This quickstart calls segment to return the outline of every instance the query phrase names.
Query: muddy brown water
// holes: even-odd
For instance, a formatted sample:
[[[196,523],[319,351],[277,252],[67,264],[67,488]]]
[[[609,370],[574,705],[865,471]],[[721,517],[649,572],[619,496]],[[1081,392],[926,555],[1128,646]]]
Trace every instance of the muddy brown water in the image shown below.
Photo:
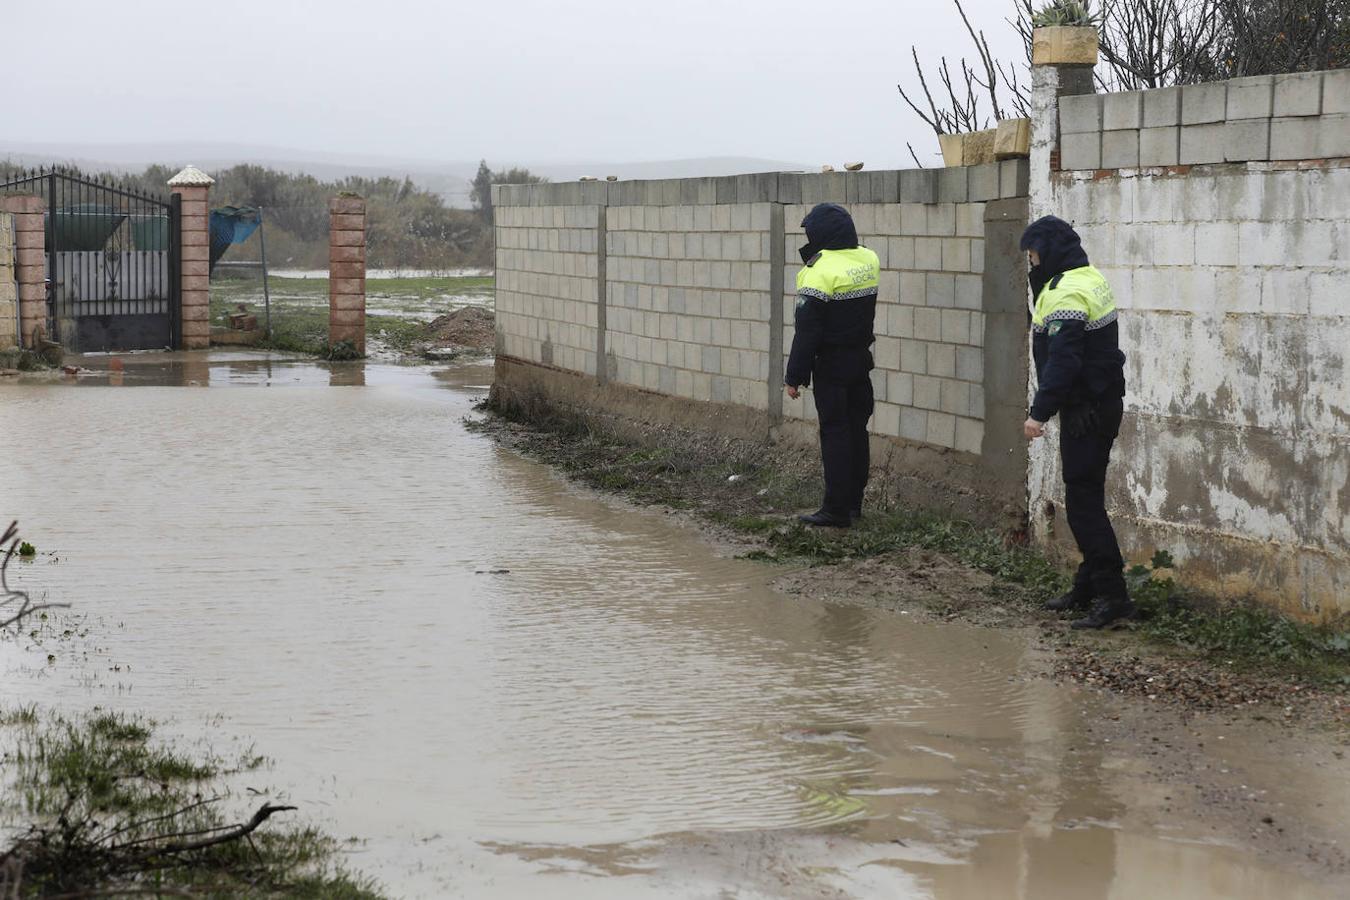
[[[0,386],[0,515],[17,518],[43,555],[16,573],[21,586],[74,605],[89,635],[71,642],[0,646],[4,699],[71,711],[100,706],[149,714],[178,740],[229,754],[252,746],[275,762],[233,785],[247,808],[250,787],[285,797],[333,834],[360,838],[349,860],[398,896],[1076,898],[1330,896],[1325,887],[1256,863],[1248,852],[1183,823],[1161,828],[1140,812],[1157,791],[1088,737],[1091,699],[1046,681],[1020,677],[1030,651],[1022,638],[990,629],[910,622],[900,615],[783,598],[766,587],[775,570],[720,555],[695,533],[659,514],[632,510],[579,490],[462,426],[491,370],[322,365],[255,354],[127,357],[122,371]]]

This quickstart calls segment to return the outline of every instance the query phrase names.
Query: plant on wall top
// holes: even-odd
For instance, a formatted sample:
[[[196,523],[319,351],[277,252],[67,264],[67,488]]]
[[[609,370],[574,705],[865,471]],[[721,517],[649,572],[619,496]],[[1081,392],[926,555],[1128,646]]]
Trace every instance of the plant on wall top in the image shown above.
[[[1032,15],[1032,25],[1037,28],[1058,26],[1081,27],[1097,27],[1100,17],[1092,13],[1090,0],[1052,0]]]

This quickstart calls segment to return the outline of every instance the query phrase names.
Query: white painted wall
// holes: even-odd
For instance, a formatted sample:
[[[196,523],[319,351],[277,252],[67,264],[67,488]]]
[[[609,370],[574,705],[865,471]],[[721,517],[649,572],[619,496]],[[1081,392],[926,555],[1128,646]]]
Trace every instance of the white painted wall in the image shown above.
[[[1207,166],[1038,173],[1032,165],[1033,215],[1053,213],[1074,223],[1094,264],[1110,279],[1121,311],[1121,341],[1127,357],[1126,419],[1109,476],[1107,497],[1128,559],[1145,561],[1157,547],[1172,551],[1184,582],[1223,596],[1254,596],[1306,617],[1324,618],[1350,609],[1350,379],[1345,371],[1350,345],[1350,159],[1324,159],[1307,162],[1249,162]],[[1028,479],[1034,533],[1048,545],[1072,546],[1062,515],[1062,488],[1054,435],[1033,448]],[[1033,138],[1038,144],[1054,128],[1042,104]]]

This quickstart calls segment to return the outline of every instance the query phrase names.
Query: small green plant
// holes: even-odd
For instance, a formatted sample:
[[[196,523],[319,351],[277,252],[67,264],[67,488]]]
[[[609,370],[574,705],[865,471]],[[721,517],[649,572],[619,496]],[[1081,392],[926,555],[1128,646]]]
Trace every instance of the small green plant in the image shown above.
[[[353,342],[348,340],[343,340],[335,343],[325,344],[322,355],[328,361],[349,361],[363,358],[363,354],[359,351]]]
[[[1173,568],[1175,562],[1165,550],[1154,554],[1148,566],[1137,565],[1126,571],[1127,586],[1140,611],[1142,633],[1152,640],[1198,651],[1257,668],[1278,664],[1329,682],[1345,680],[1346,665],[1350,658],[1350,633],[1331,625],[1314,625],[1296,621],[1271,608],[1252,602],[1220,603],[1183,596],[1171,577],[1160,577],[1157,570]]]
[[[1090,0],[1053,0],[1032,15],[1032,24],[1034,28],[1051,27],[1096,27],[1099,23],[1100,17],[1092,12]]]
[[[1173,568],[1174,562],[1173,557],[1166,551],[1160,550],[1153,555],[1148,566],[1136,565],[1126,571],[1125,576],[1130,594],[1144,617],[1156,616],[1170,611],[1176,606],[1176,586],[1172,577],[1154,577],[1157,570]]]
[[[32,558],[36,556],[36,548],[30,543],[25,541],[20,544],[18,551],[18,555],[22,558]]]

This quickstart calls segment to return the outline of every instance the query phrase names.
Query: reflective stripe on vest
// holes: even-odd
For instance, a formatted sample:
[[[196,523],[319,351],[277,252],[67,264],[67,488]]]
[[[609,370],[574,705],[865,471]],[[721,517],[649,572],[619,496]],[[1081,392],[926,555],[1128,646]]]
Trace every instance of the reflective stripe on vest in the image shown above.
[[[879,261],[877,255],[868,248],[860,246],[849,250],[822,250],[813,264],[802,268],[797,275],[797,291],[800,296],[820,299],[826,301],[847,300],[877,295],[879,283]]]
[[[1064,272],[1052,289],[1048,283],[1037,298],[1032,324],[1037,333],[1045,333],[1050,322],[1072,320],[1083,321],[1088,331],[1106,326],[1117,319],[1117,313],[1111,288],[1104,276],[1091,265]]]

